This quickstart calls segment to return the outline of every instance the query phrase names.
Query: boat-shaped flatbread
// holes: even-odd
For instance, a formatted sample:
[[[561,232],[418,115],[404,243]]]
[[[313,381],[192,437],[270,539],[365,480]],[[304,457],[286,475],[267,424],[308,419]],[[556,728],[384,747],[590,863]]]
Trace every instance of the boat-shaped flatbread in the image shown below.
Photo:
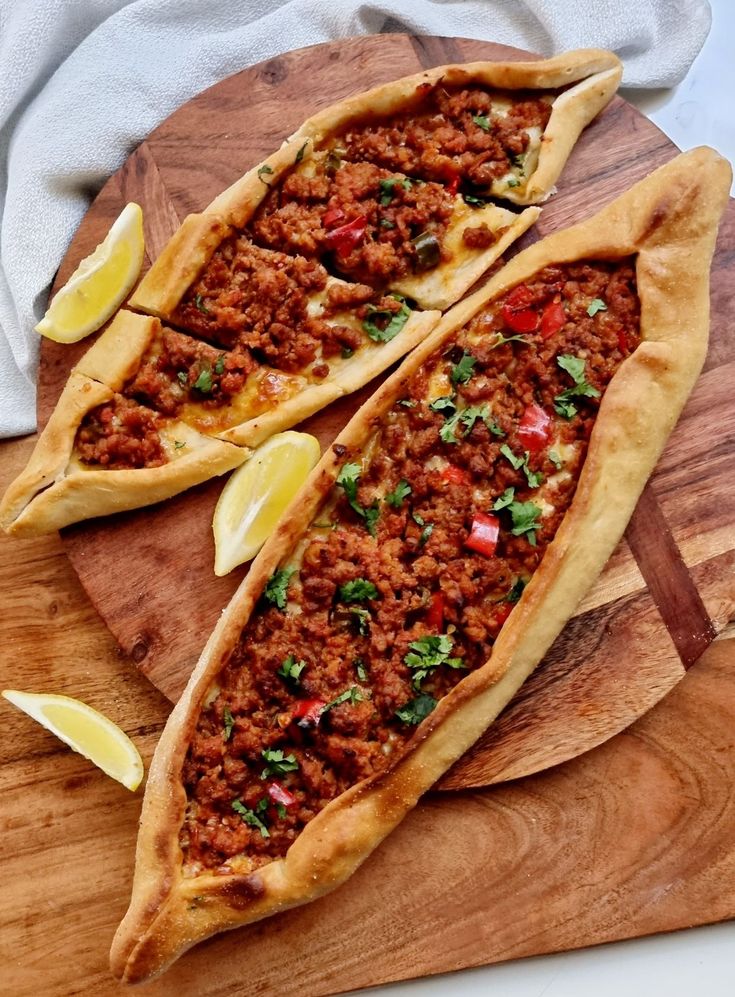
[[[455,307],[362,408],[330,448],[258,557],[218,624],[162,736],[149,773],[138,844],[132,903],[112,945],[112,972],[127,983],[149,979],[200,939],[322,896],[345,880],[498,714],[539,662],[613,551],[705,360],[709,319],[709,268],[719,220],[727,199],[732,170],[713,150],[701,149],[677,157],[585,222],[547,237],[524,251],[472,296]]]

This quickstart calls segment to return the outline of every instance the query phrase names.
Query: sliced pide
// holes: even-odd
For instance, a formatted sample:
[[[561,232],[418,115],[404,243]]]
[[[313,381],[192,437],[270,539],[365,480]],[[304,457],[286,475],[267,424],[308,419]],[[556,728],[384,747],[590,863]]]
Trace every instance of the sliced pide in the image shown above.
[[[549,236],[518,255],[480,290],[456,307],[359,411],[326,454],[264,548],[218,624],[163,734],[151,767],[143,809],[131,906],[115,938],[111,958],[115,976],[132,983],[154,976],[197,940],[322,896],[345,880],[498,714],[535,667],[602,568],[618,540],[703,363],[707,344],[710,259],[732,176],[728,164],[712,151],[699,148],[664,166],[586,222]]]

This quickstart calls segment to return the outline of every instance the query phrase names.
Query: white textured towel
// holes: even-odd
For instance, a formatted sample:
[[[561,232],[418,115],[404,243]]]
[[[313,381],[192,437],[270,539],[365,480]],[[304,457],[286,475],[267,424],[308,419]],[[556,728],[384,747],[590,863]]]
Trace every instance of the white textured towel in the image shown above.
[[[39,339],[32,329],[45,310],[48,287],[91,197],[138,143],[177,106],[225,76],[284,51],[341,37],[391,30],[468,37],[510,44],[548,55],[568,49],[593,46],[615,50],[625,63],[625,85],[643,87],[670,87],[683,77],[707,36],[711,14],[706,0],[462,0],[280,0],[0,0],[0,196],[4,201],[0,234],[0,438],[31,432],[35,426],[35,380]]]

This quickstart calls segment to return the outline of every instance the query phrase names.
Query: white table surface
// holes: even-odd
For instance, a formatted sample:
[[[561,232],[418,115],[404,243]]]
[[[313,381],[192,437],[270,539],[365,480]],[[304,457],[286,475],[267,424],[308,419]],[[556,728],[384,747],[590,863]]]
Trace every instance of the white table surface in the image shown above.
[[[735,997],[735,921],[559,954],[537,957],[372,989],[370,995],[390,997],[438,997],[443,994],[470,997],[492,994],[501,997],[704,997]],[[706,143],[735,163],[735,0],[710,0],[714,19],[709,37],[685,79],[674,89],[651,91],[622,90],[622,95],[650,117],[683,151]]]

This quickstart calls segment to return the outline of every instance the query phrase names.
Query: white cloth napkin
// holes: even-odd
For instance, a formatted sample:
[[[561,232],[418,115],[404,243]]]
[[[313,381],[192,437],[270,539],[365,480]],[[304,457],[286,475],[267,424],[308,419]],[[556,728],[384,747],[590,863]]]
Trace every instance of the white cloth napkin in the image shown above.
[[[35,385],[39,338],[32,328],[45,311],[49,284],[92,197],[138,143],[166,116],[196,93],[236,71],[287,50],[346,36],[391,31],[470,37],[514,45],[548,55],[568,49],[590,46],[612,49],[624,60],[626,86],[667,87],[682,79],[710,30],[710,8],[703,0],[403,0],[146,0],[0,0],[0,197],[4,202],[0,232],[0,438],[27,433],[35,429]]]

